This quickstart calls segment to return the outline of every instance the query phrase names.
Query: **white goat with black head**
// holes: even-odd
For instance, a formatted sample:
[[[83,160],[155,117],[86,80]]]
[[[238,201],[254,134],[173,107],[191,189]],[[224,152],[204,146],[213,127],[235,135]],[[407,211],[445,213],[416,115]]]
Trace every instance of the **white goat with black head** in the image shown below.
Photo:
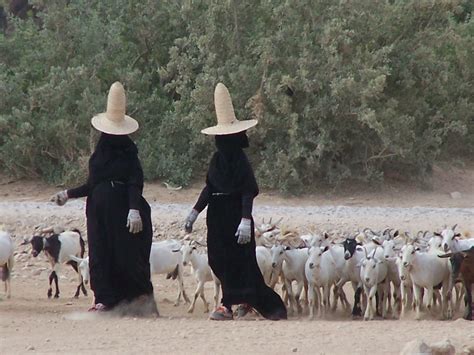
[[[84,241],[79,230],[75,229],[70,231],[65,231],[58,234],[53,233],[51,236],[47,237],[39,235],[34,236],[30,239],[23,242],[22,245],[31,244],[33,257],[37,257],[43,250],[51,265],[52,270],[49,276],[49,288],[47,294],[48,298],[52,298],[52,283],[54,280],[56,289],[54,296],[54,298],[58,298],[60,293],[58,285],[58,272],[61,264],[68,264],[78,273],[79,281],[74,297],[78,298],[81,290],[86,297],[87,294],[82,277],[78,269],[78,263],[70,258],[71,255],[82,258],[84,257],[85,247]]]
[[[11,297],[11,274],[14,263],[14,247],[11,238],[10,234],[4,231],[0,231],[0,277],[3,282],[5,282],[5,291],[8,299]]]
[[[352,316],[355,317],[362,316],[361,300],[362,290],[363,292],[362,286],[360,269],[363,259],[365,259],[365,250],[354,236],[345,239],[342,244],[344,252],[344,257],[345,263],[337,285],[340,290],[342,290],[345,283],[351,282],[354,292],[354,302],[352,310]]]

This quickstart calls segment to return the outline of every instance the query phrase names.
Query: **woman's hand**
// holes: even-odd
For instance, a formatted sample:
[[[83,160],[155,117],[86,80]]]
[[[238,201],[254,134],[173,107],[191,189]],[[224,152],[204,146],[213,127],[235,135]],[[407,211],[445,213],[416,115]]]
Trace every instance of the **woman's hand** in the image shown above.
[[[139,210],[134,209],[130,209],[128,214],[127,221],[127,228],[129,228],[129,232],[135,234],[141,232],[143,229],[143,225]]]
[[[193,229],[193,225],[197,218],[199,214],[199,212],[194,209],[192,209],[186,219],[184,228],[186,233],[191,233]]]
[[[251,240],[251,220],[246,218],[242,218],[240,223],[235,234],[238,238],[237,243],[240,244],[246,244],[250,242]]]
[[[64,190],[57,193],[50,198],[50,201],[55,203],[60,206],[61,206],[65,205],[68,200],[68,197],[67,190]]]

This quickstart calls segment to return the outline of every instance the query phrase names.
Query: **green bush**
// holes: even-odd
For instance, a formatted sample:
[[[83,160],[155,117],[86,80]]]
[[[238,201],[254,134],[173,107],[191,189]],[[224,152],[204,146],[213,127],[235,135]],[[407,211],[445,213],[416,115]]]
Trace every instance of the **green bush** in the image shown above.
[[[385,173],[393,171],[424,181],[438,159],[469,157],[474,151],[474,22],[471,18],[474,0],[429,1],[361,1],[302,0],[297,2],[233,0],[223,1],[123,1],[108,2],[79,0],[72,2],[53,0],[44,6],[39,19],[22,21],[9,18],[11,30],[0,38],[0,163],[5,171],[16,176],[40,177],[52,182],[72,183],[83,178],[93,139],[89,123],[92,115],[105,110],[107,90],[112,82],[119,80],[125,84],[128,97],[128,113],[139,120],[142,128],[136,137],[147,179],[162,178],[178,184],[186,184],[204,173],[213,147],[212,139],[199,133],[200,129],[215,123],[213,108],[213,88],[221,80],[229,87],[238,119],[258,118],[261,123],[249,132],[252,144],[249,153],[262,186],[296,192],[320,182],[336,185],[346,180],[383,181]]]

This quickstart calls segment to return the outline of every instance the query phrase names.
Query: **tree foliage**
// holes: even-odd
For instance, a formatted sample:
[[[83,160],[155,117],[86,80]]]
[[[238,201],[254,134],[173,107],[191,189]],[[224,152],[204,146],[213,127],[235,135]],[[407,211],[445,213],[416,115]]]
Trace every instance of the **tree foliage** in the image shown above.
[[[0,37],[0,165],[12,175],[41,177],[51,181],[75,181],[85,172],[84,167],[94,138],[89,123],[93,114],[104,111],[106,93],[112,81],[121,80],[127,88],[129,114],[139,120],[142,128],[136,137],[147,179],[162,178],[184,185],[204,172],[213,144],[211,139],[198,133],[202,128],[214,124],[213,88],[220,80],[229,87],[238,119],[258,118],[261,123],[249,133],[252,144],[249,152],[261,185],[286,191],[299,191],[321,181],[335,184],[350,179],[381,181],[386,173],[393,171],[424,180],[437,160],[473,154],[474,150],[474,22],[471,18],[474,0],[429,1],[407,0],[378,1],[286,0],[213,0],[118,1],[78,0],[71,2],[50,0],[38,16],[40,21],[8,19],[14,30]]]

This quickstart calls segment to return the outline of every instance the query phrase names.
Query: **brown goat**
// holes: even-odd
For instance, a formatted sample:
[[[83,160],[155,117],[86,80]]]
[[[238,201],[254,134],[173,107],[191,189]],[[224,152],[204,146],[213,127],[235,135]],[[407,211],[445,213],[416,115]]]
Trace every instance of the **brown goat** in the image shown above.
[[[452,281],[453,285],[456,280],[461,280],[464,286],[465,292],[464,301],[465,299],[465,312],[463,318],[467,320],[472,320],[472,285],[474,282],[474,246],[471,249],[455,253],[450,253],[439,256],[442,257],[450,257],[450,260],[452,268]]]

